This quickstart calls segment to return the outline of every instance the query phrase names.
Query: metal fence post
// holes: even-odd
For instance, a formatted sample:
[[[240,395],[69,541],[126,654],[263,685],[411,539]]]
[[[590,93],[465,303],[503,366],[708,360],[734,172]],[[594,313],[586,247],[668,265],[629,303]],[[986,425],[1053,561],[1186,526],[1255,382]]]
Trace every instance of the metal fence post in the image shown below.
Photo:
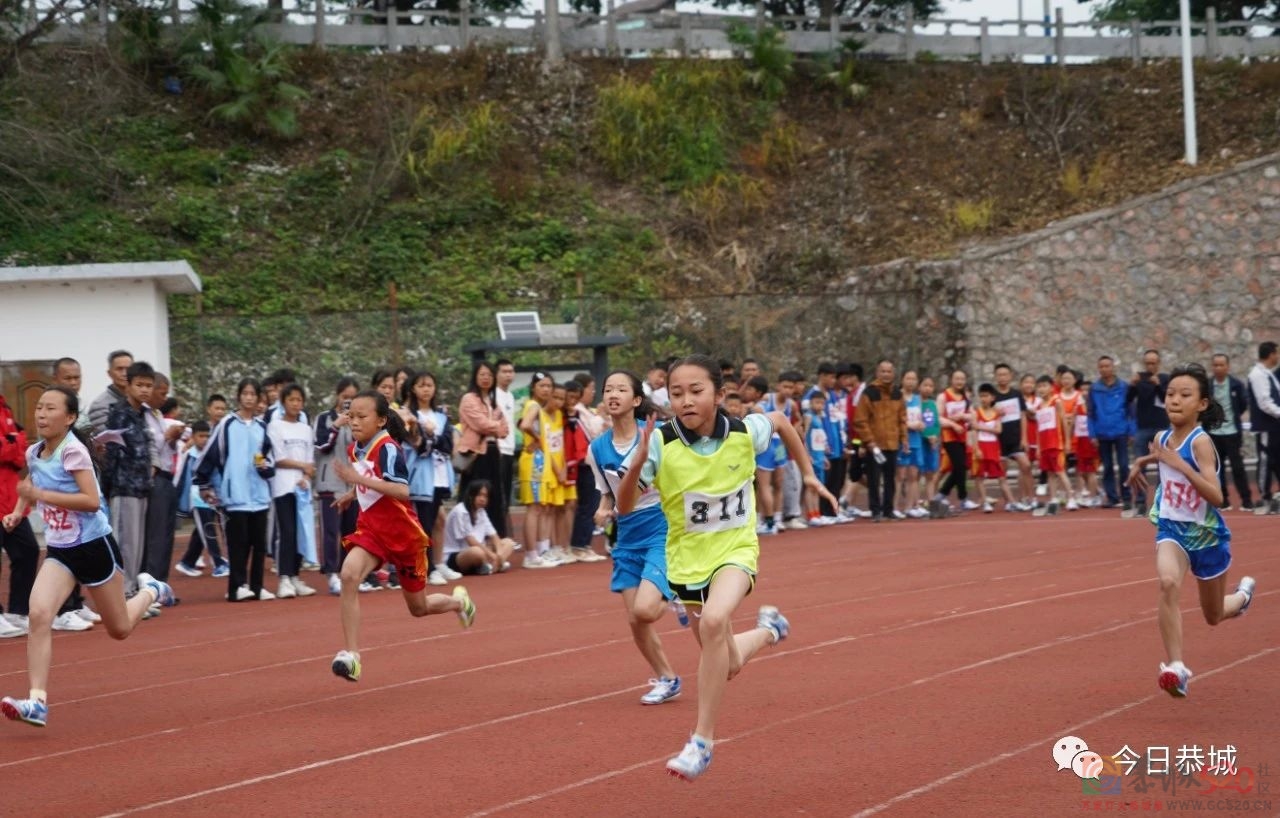
[[[1206,9],[1205,22],[1206,48],[1205,58],[1209,60],[1217,60],[1220,54],[1219,35],[1216,17],[1216,8],[1211,6]]]
[[[394,0],[388,0],[387,5],[386,29],[387,47],[388,53],[395,53],[399,51],[397,31],[398,21],[398,10],[395,5]]]
[[[763,31],[765,26],[765,10],[762,0],[757,0],[755,7],[755,32],[758,38]]]
[[[839,18],[837,13],[831,13],[829,21],[830,50],[834,53],[839,47]]]
[[[914,31],[915,27],[914,10],[912,6],[908,5],[906,10],[904,36],[904,55],[907,62],[914,62],[916,54],[915,52]]]
[[[606,51],[609,56],[617,56],[619,51],[617,31],[617,21],[615,9],[615,0],[608,0],[607,7],[606,30]]]
[[[980,18],[980,34],[979,38],[980,54],[980,63],[985,66],[991,64],[991,45],[989,37],[989,22],[986,16]]]
[[[1130,19],[1131,50],[1132,64],[1134,68],[1140,67],[1142,63],[1141,34],[1141,26],[1138,20]]]
[[[1065,26],[1063,9],[1058,6],[1055,10],[1055,54],[1059,67],[1065,66]]]
[[[313,44],[316,49],[321,51],[325,50],[325,42],[326,38],[325,25],[325,0],[316,0],[315,7],[315,11],[316,17],[313,32]]]
[[[471,9],[469,0],[461,0],[460,5],[460,12],[461,16],[459,26],[461,46],[464,51],[469,48],[471,43],[470,18]]]
[[[690,57],[692,51],[691,36],[692,38],[691,23],[689,16],[685,14],[680,14],[680,38],[679,42],[681,57],[686,59]]]
[[[546,18],[546,43],[545,60],[552,65],[557,65],[563,61],[563,51],[561,43],[561,37],[558,0],[546,0],[545,6]]]

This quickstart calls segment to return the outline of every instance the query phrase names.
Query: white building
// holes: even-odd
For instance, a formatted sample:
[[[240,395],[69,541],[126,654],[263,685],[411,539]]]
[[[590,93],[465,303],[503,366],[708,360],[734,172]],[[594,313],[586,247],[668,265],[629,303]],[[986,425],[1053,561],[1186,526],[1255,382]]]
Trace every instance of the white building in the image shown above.
[[[109,385],[106,356],[115,349],[129,350],[137,360],[149,361],[158,371],[170,373],[168,295],[200,293],[201,281],[186,261],[96,264],[43,267],[0,267],[0,388],[20,422],[29,423],[34,400],[51,379],[51,364],[60,357],[76,358],[81,364],[83,379],[80,395],[86,405]]]

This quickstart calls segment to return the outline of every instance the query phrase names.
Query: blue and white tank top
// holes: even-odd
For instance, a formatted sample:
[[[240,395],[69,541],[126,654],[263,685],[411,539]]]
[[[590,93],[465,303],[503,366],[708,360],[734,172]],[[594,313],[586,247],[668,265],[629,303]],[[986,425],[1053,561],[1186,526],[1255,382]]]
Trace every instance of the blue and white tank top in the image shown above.
[[[666,543],[667,523],[661,507],[661,498],[657,489],[642,478],[638,484],[639,493],[634,509],[626,515],[619,515],[617,522],[617,548],[644,548],[656,543]],[[619,485],[629,468],[635,467],[634,458],[638,437],[629,444],[625,451],[619,451],[613,439],[613,431],[609,430],[591,442],[590,449],[595,473],[607,493],[616,498]]]
[[[42,440],[29,447],[27,453],[27,463],[32,482],[36,487],[47,491],[74,494],[80,491],[73,472],[87,470],[94,472],[93,461],[87,448],[73,434],[68,434],[48,460],[40,456],[47,444]],[[74,511],[40,501],[36,507],[45,524],[47,547],[66,548],[104,537],[112,532],[104,506],[106,501],[99,488],[99,508],[93,512]]]
[[[1170,466],[1160,462],[1159,467],[1160,483],[1149,518],[1159,526],[1161,536],[1172,533],[1187,551],[1210,547],[1229,540],[1230,534],[1220,511],[1204,498],[1186,476]],[[1196,427],[1177,448],[1178,455],[1197,472],[1201,471],[1194,457],[1193,446],[1195,439],[1207,433],[1200,427]],[[1158,437],[1161,444],[1167,446],[1174,430],[1165,430]],[[1215,476],[1221,467],[1215,456]]]

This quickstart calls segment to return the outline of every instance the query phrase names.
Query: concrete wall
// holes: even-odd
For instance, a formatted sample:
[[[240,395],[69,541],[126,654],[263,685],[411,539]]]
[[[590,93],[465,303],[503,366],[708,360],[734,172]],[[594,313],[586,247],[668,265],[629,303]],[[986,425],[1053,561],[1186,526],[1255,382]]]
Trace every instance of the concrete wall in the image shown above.
[[[81,397],[90,401],[108,386],[106,355],[113,350],[123,348],[165,373],[170,371],[169,332],[166,297],[152,280],[96,282],[0,284],[0,304],[4,305],[5,320],[0,321],[0,361],[51,360],[67,355],[81,361],[83,376]]]

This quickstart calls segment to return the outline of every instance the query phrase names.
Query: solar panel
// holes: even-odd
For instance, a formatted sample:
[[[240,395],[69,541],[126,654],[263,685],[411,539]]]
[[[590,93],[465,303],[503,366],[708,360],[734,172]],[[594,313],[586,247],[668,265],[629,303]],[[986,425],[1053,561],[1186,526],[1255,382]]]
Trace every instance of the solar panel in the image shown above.
[[[501,340],[520,340],[539,341],[541,336],[541,327],[539,317],[536,312],[497,312],[496,316],[500,334]]]

